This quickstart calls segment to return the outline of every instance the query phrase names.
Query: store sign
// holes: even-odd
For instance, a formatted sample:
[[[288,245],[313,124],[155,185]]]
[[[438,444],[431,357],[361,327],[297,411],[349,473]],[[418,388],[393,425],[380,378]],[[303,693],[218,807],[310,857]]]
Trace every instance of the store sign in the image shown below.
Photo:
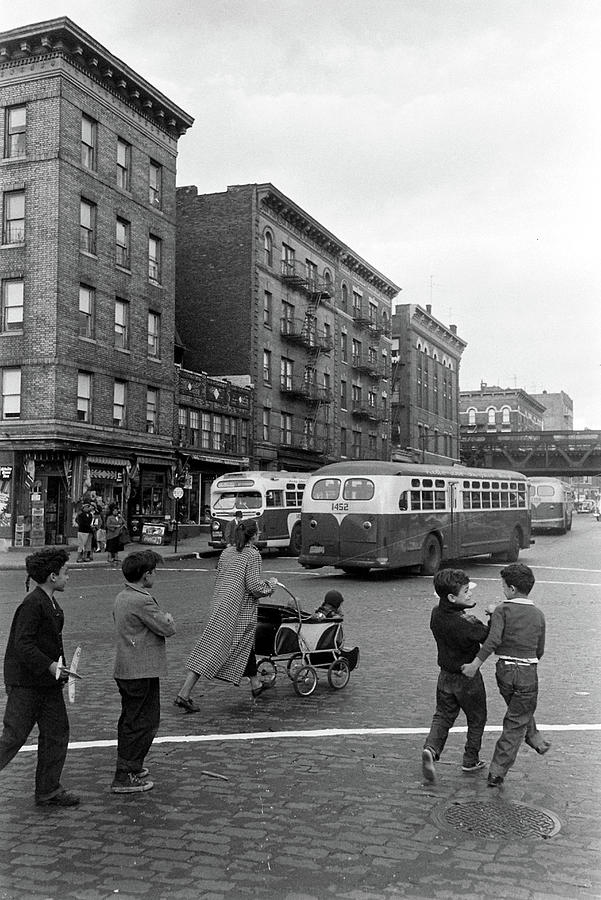
[[[13,466],[0,466],[0,480],[10,480],[12,476],[12,472]]]

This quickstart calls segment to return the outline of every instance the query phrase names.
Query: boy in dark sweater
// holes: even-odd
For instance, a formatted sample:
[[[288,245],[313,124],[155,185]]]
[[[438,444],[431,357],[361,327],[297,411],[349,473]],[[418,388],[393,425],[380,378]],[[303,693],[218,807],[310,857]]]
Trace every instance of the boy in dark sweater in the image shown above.
[[[430,627],[437,644],[440,670],[436,693],[436,708],[429,733],[426,739],[422,753],[422,770],[425,781],[435,781],[435,764],[443,751],[449,732],[461,709],[465,713],[468,727],[462,766],[463,772],[475,772],[486,764],[479,759],[479,755],[487,714],[485,686],[481,677],[470,679],[463,675],[461,669],[462,665],[473,660],[488,634],[488,627],[473,615],[467,614],[466,610],[475,606],[475,601],[471,601],[471,592],[475,586],[464,571],[459,569],[442,569],[434,577],[434,586],[440,602],[432,611]]]
[[[8,696],[4,717],[4,726],[0,739],[0,771],[9,763],[25,743],[35,724],[39,728],[37,766],[35,780],[35,802],[40,807],[72,807],[79,804],[79,798],[63,789],[60,779],[67,753],[69,734],[69,725],[62,689],[69,676],[57,676],[57,665],[64,656],[62,638],[64,615],[54,595],[64,590],[68,580],[68,554],[64,549],[49,547],[27,556],[25,561],[28,577],[36,581],[38,586],[26,596],[15,612],[7,644],[4,665],[4,679]]]
[[[505,600],[496,606],[492,614],[489,634],[472,662],[462,667],[463,674],[469,678],[480,675],[479,668],[492,652],[497,654],[496,679],[500,692],[507,705],[507,711],[503,721],[503,731],[497,742],[489,769],[488,787],[501,787],[508,770],[514,764],[522,739],[540,755],[544,755],[550,748],[550,742],[545,740],[537,728],[534,718],[538,695],[537,663],[543,655],[545,646],[545,617],[529,598],[535,579],[531,569],[523,564],[516,563],[507,566],[500,572]]]

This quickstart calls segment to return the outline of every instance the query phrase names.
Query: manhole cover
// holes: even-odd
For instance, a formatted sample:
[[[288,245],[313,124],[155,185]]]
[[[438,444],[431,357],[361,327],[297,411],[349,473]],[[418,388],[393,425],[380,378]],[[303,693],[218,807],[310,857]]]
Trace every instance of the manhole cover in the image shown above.
[[[443,826],[450,826],[480,837],[491,838],[510,838],[514,837],[527,838],[548,838],[558,833],[561,827],[559,819],[547,810],[515,802],[487,802],[476,800],[450,803],[436,813],[437,821]]]

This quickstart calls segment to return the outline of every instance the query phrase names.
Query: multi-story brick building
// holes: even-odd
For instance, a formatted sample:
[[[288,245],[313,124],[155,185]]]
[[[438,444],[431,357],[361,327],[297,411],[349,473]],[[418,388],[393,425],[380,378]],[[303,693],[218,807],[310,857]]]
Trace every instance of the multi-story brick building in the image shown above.
[[[521,389],[502,388],[498,386],[492,386],[482,382],[479,390],[460,392],[460,423],[462,435],[484,432],[492,433],[533,431],[542,430],[545,406],[531,395]]]
[[[129,513],[165,514],[174,463],[173,441],[177,383],[173,357],[175,318],[175,176],[178,139],[192,123],[192,118],[72,22],[63,17],[0,34],[0,182],[3,223],[0,266],[2,304],[0,330],[1,419],[0,458],[4,474],[2,537],[10,537],[11,524],[32,518],[31,543],[62,542],[72,532],[73,506],[87,487],[95,488],[106,500],[129,501]]]
[[[400,289],[271,184],[251,184],[230,187],[223,193],[199,195],[196,187],[184,187],[177,190],[177,326],[185,344],[184,365],[216,375],[249,375],[255,387],[255,409],[252,433],[251,467],[307,470],[339,457],[389,459],[390,411],[391,302]]]
[[[458,335],[455,325],[445,326],[433,316],[431,306],[422,307],[415,304],[397,304],[392,320],[393,352],[392,436],[393,458],[441,464],[453,462],[459,459],[459,372],[462,353],[467,345]]]
[[[540,393],[530,393],[531,397],[541,403],[545,408],[543,415],[543,430],[550,431],[573,430],[573,401],[563,390],[555,393],[544,390]]]

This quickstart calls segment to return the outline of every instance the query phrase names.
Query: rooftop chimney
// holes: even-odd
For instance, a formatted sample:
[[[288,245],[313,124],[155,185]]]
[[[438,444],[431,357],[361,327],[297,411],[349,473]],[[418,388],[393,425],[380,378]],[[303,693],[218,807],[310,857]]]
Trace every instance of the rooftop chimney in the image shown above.
[[[457,333],[457,327],[455,324],[451,324],[450,326],[449,324],[449,330],[450,330],[452,334],[456,335]]]

